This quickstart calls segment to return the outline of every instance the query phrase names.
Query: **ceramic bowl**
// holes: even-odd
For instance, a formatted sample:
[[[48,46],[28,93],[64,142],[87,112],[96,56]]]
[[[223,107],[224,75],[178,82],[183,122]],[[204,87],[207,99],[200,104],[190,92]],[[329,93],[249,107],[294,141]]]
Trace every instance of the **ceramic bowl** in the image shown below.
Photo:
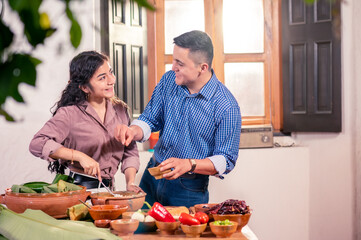
[[[227,214],[223,215],[217,214],[213,214],[213,217],[215,221],[219,220],[223,220],[228,219],[231,221],[237,222],[238,224],[237,228],[237,232],[241,232],[242,228],[246,225],[248,224],[251,214],[252,213],[248,213],[246,214]]]
[[[5,205],[11,210],[17,213],[23,213],[27,209],[41,210],[47,214],[55,218],[63,218],[68,217],[66,213],[68,208],[75,205],[79,204],[79,199],[85,202],[87,198],[92,192],[86,191],[86,187],[82,186],[81,190],[65,192],[57,193],[13,193],[10,188],[6,190],[4,195],[1,195],[0,203]]]
[[[87,210],[89,211],[91,217],[95,220],[104,219],[109,219],[111,220],[116,219],[124,212],[128,209],[128,206],[122,205],[96,205]]]
[[[113,220],[107,219],[98,219],[100,220],[95,220],[94,223],[95,226],[101,228],[109,228],[110,226],[110,222]]]
[[[194,208],[195,212],[205,212],[205,213],[211,208],[214,206],[219,205],[216,203],[207,203],[205,204],[198,204],[194,205]],[[209,222],[214,221],[212,214],[207,213],[209,218]]]
[[[166,222],[156,221],[156,225],[160,231],[160,234],[163,235],[174,235],[176,230],[178,230],[179,226],[180,226],[180,222],[179,221],[173,222]]]
[[[152,222],[139,222],[139,226],[135,233],[140,233],[153,232],[157,230],[157,227],[155,221],[150,221]],[[132,216],[134,212],[126,212],[122,214],[122,219],[131,219]],[[144,212],[144,215],[147,216],[147,214],[148,213]]]
[[[203,223],[205,224],[195,225],[190,225],[192,226],[182,224],[180,225],[182,230],[186,235],[186,237],[191,237],[196,238],[201,236],[202,232],[204,232],[207,226],[207,223]]]
[[[110,222],[111,228],[113,233],[119,236],[126,236],[133,235],[134,233],[137,229],[139,225],[139,221],[138,220],[130,219],[115,219],[117,220],[113,220]]]
[[[209,224],[211,231],[216,237],[220,238],[224,238],[231,237],[237,230],[238,223],[233,221],[231,221],[232,225],[215,225],[214,222],[210,222]]]
[[[141,193],[137,193],[126,191],[114,191],[115,196],[107,192],[104,192],[94,193],[90,195],[92,205],[124,205],[128,206],[128,210],[126,211],[136,211],[142,207],[144,203],[145,199],[146,193],[142,192]]]
[[[149,173],[158,180],[163,178],[163,174],[168,173],[172,170],[169,169],[165,171],[160,171],[160,166],[156,166],[158,167],[148,168]]]

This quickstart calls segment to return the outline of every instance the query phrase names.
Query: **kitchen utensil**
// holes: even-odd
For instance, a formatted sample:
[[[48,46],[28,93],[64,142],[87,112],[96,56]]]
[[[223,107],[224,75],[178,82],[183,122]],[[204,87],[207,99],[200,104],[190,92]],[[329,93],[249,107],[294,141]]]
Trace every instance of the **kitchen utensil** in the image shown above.
[[[86,207],[90,209],[91,207],[86,204],[85,202],[80,199],[79,200],[80,202],[86,206]]]

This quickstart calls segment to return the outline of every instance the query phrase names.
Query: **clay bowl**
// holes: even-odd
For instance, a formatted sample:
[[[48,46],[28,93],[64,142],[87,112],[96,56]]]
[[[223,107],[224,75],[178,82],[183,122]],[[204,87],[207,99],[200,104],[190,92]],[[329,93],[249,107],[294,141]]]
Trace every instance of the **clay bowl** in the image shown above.
[[[231,237],[237,230],[238,223],[233,221],[231,221],[232,225],[217,225],[213,224],[216,222],[210,222],[209,225],[212,233],[216,235],[216,237],[220,238],[224,238]]]
[[[124,212],[128,209],[128,206],[122,205],[97,205],[93,206],[89,209],[88,210],[90,214],[90,215],[94,220],[107,219],[113,220],[116,219]]]
[[[113,220],[107,219],[98,219],[100,220],[95,220],[94,223],[95,226],[101,228],[109,228],[110,226],[110,222]]]
[[[126,191],[115,191],[113,195],[107,192],[104,192],[94,193],[90,195],[92,205],[124,205],[128,206],[128,210],[126,211],[136,211],[142,207],[144,203],[145,199],[146,193],[142,192],[141,193],[137,193]]]
[[[156,221],[156,225],[160,231],[160,234],[164,236],[167,235],[174,235],[176,230],[178,230],[179,226],[180,226],[180,222],[179,221],[173,222],[166,222]]]
[[[118,220],[113,220],[110,222],[111,228],[113,233],[119,236],[129,236],[134,234],[134,233],[137,229],[139,225],[139,221],[134,219],[116,219]]]
[[[182,230],[186,235],[186,237],[190,237],[197,238],[201,236],[202,232],[204,232],[207,226],[207,223],[203,223],[205,224],[195,225],[190,225],[192,226],[182,224],[180,225]]]
[[[211,208],[216,205],[219,205],[216,203],[208,203],[204,204],[196,204],[194,207],[195,212],[205,212],[205,213]],[[214,221],[214,219],[212,215],[207,213],[209,218],[209,222]]]
[[[157,225],[156,227],[155,221],[150,221],[152,222],[139,222],[139,226],[135,232],[136,233],[140,233],[153,232],[157,230]],[[134,212],[126,212],[122,214],[122,219],[131,219],[132,216]],[[144,212],[144,215],[147,216],[147,214],[148,213]]]
[[[148,168],[149,173],[158,180],[163,178],[163,174],[168,173],[172,170],[169,169],[165,171],[160,171],[160,166],[156,166],[158,167]]]
[[[237,228],[237,232],[241,232],[242,228],[246,225],[248,224],[251,214],[252,213],[248,213],[246,214],[227,214],[223,215],[217,214],[213,214],[213,217],[215,221],[219,220],[223,220],[228,219],[231,221],[237,222],[238,224]]]
[[[17,213],[23,213],[27,209],[41,210],[47,214],[55,218],[63,218],[68,217],[66,213],[68,208],[77,204],[79,204],[79,199],[85,202],[87,198],[92,192],[86,191],[86,187],[82,186],[81,190],[65,192],[61,193],[13,193],[10,188],[6,190],[4,195],[2,195],[0,203],[4,204],[11,210]]]

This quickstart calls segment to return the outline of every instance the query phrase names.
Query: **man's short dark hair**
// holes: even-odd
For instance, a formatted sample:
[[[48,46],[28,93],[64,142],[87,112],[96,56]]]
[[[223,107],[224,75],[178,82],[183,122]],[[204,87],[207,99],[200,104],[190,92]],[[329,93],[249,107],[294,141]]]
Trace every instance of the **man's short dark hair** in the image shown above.
[[[196,53],[200,53],[201,56],[204,57],[204,61],[209,65],[209,69],[211,69],[212,65],[213,55],[213,45],[211,40],[207,33],[200,31],[196,30],[184,33],[179,36],[174,38],[173,40],[176,45],[182,48],[185,48],[190,49],[190,53],[192,54]],[[192,60],[196,61],[196,58]]]

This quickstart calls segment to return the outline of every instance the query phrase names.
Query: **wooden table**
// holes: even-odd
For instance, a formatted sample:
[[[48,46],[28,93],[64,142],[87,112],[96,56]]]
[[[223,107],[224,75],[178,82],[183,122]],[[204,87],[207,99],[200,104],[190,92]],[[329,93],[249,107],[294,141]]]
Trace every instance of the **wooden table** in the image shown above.
[[[161,235],[158,229],[156,232],[147,233],[141,234],[135,234],[131,236],[119,236],[123,239],[147,240],[177,239],[180,240],[189,240],[193,238],[187,238],[185,234],[184,234],[182,230],[177,230],[174,235]],[[221,239],[219,238],[218,238],[211,232],[209,227],[207,227],[207,229],[202,234],[200,238],[195,238],[198,239]],[[233,240],[237,239],[240,240],[249,240],[247,237],[240,232],[238,232],[233,234],[230,238],[226,238],[226,239]]]

